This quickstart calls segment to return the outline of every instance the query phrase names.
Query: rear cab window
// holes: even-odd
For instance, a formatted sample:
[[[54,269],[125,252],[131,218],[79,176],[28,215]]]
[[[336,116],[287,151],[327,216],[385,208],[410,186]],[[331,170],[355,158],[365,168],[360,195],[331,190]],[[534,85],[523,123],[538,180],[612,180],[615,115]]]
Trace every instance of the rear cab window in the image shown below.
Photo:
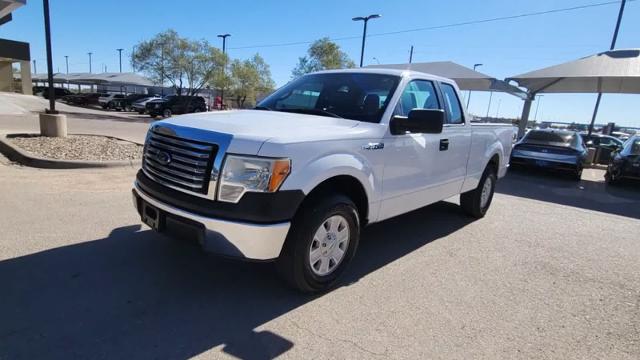
[[[440,83],[445,106],[445,110],[447,114],[447,124],[464,124],[464,118],[462,109],[457,93],[455,89],[452,85],[445,83]]]

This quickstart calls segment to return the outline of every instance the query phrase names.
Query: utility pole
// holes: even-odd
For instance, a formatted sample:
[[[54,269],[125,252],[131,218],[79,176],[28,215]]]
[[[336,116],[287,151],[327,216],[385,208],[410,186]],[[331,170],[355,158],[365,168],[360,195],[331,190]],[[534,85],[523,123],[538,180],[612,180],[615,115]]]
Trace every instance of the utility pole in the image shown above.
[[[415,46],[411,45],[409,59],[409,64],[413,63],[412,62],[413,53],[414,47]]]
[[[224,34],[220,34],[216,36],[223,39],[222,40],[222,49],[223,55],[226,55],[226,38],[232,35],[226,33]],[[224,86],[221,90],[220,102],[221,110],[224,109]],[[223,69],[223,73],[226,73],[226,61]]]
[[[88,54],[89,58],[89,73],[92,73],[92,55],[93,53],[91,52],[86,53]]]
[[[32,61],[34,70],[33,71],[34,74],[37,74],[36,60],[34,58]]]
[[[622,0],[617,20],[613,36],[610,47],[610,50],[614,50],[616,43],[621,22],[626,2],[626,0]],[[591,121],[589,126],[588,133],[589,137],[592,133],[593,129],[599,108],[600,103],[601,101],[602,93],[599,91],[596,101]]]
[[[117,49],[116,50],[118,51],[119,55],[119,72],[122,73],[122,53],[123,49],[121,48]]]
[[[354,21],[363,21],[364,26],[363,27],[362,47],[361,48],[360,67],[364,66],[363,65],[363,62],[365,46],[366,37],[367,29],[367,24],[370,19],[380,18],[382,16],[378,14],[373,14],[365,17],[355,17],[351,19]]]
[[[471,90],[468,91],[467,104],[467,109],[469,108],[469,104],[471,95]],[[475,71],[477,67],[484,65],[480,63],[476,63],[475,65],[474,63],[473,70]]]
[[[69,69],[68,56],[65,55],[64,58],[65,56],[66,68],[66,74],[69,74]]]

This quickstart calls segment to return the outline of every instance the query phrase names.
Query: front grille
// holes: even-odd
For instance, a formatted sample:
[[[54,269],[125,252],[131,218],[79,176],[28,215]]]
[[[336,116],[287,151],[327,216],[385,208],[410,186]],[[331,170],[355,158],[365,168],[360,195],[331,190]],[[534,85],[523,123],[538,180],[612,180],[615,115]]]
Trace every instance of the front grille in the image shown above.
[[[148,176],[161,184],[199,194],[207,194],[211,173],[212,166],[218,149],[218,145],[161,134],[151,130],[145,146],[143,161],[143,169]]]

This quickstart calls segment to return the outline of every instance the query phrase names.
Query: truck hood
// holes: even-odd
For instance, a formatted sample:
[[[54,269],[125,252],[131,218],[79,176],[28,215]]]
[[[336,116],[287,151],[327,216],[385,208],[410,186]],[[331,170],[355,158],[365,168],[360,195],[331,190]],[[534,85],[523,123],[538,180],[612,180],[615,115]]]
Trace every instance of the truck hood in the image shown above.
[[[179,116],[158,122],[159,125],[168,124],[227,135],[233,138],[232,143],[257,143],[256,154],[261,145],[266,141],[277,143],[292,143],[343,139],[368,138],[370,130],[366,127],[360,126],[360,122],[352,120],[313,115],[261,110],[234,110],[203,113],[197,113]]]

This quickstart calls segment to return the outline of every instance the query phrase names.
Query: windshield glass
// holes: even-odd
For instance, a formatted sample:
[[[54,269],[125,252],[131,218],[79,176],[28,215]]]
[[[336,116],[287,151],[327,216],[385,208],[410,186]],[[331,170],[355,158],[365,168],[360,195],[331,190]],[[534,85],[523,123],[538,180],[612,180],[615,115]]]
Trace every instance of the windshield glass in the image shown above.
[[[581,139],[573,133],[563,132],[544,131],[540,131],[532,130],[527,133],[522,142],[528,144],[543,145],[567,147],[571,147],[576,148],[580,147]]]
[[[640,137],[636,137],[629,139],[625,144],[625,146],[622,152],[623,155],[640,155]]]
[[[278,90],[259,103],[257,108],[278,111],[306,113],[310,114],[345,118],[354,120],[370,122],[379,122],[400,80],[398,76],[378,74],[352,73],[326,73],[306,75],[293,81]]]

